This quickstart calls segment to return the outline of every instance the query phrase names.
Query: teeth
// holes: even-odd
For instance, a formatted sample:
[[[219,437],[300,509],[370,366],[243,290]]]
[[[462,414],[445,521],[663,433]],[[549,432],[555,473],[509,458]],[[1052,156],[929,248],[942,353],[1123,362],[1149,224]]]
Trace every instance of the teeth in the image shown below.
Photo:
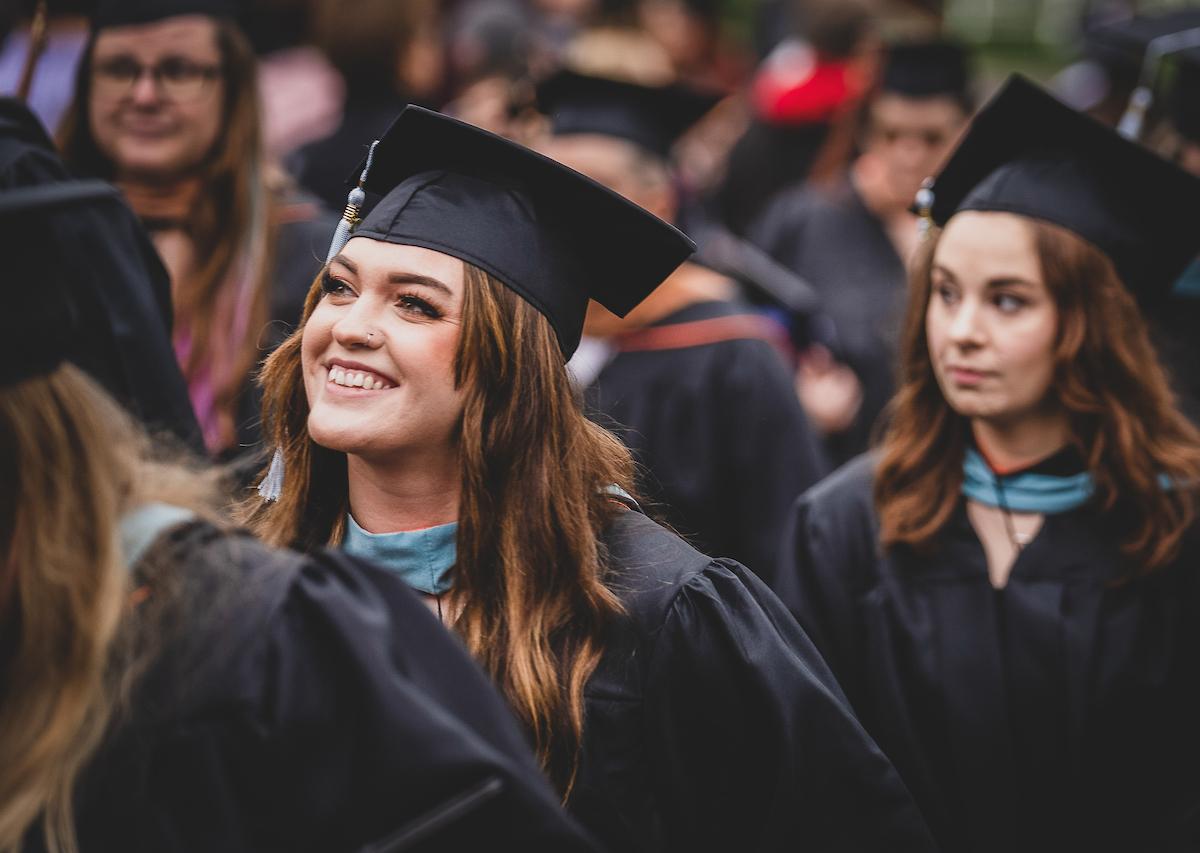
[[[328,376],[328,381],[345,387],[359,387],[365,390],[382,390],[393,386],[368,373],[358,372],[349,372],[342,368],[336,366],[329,369]]]

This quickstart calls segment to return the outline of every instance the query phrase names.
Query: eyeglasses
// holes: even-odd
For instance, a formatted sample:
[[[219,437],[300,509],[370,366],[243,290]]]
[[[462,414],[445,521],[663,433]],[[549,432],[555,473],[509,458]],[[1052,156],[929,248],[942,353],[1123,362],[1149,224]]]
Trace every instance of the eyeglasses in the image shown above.
[[[119,98],[128,95],[145,73],[149,73],[161,93],[170,100],[179,101],[195,100],[203,95],[212,81],[221,75],[220,65],[194,63],[180,58],[168,59],[154,66],[144,66],[129,57],[117,57],[97,64],[93,67],[93,86],[97,94],[109,98]]]

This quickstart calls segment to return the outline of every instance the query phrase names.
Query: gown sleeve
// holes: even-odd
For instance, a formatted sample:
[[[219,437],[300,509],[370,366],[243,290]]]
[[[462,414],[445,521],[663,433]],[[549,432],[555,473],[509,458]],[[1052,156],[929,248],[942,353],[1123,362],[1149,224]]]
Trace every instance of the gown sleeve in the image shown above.
[[[686,581],[671,603],[651,656],[646,697],[649,747],[658,753],[653,759],[671,850],[923,851],[936,849],[917,809],[896,771],[857,721],[819,653],[778,600],[751,572],[731,561],[716,560]]]
[[[301,559],[282,593],[268,571],[244,577],[234,605],[218,609],[225,619],[195,664],[183,665],[184,709],[164,714],[164,724],[140,730],[154,732],[145,780],[127,786],[145,792],[137,820],[157,823],[142,836],[154,841],[121,849],[351,851],[504,849],[590,851],[598,849],[565,813],[537,767],[511,713],[464,650],[396,576],[347,555],[329,552]],[[103,821],[122,823],[108,809]]]

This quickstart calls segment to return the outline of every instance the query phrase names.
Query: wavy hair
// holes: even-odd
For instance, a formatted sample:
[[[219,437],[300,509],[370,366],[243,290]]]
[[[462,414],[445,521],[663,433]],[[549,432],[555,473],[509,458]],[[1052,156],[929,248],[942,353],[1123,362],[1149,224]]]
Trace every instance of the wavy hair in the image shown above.
[[[586,419],[570,383],[556,337],[547,319],[498,280],[466,263],[463,325],[455,359],[455,380],[467,392],[458,437],[461,483],[454,585],[448,600],[453,626],[531,732],[539,760],[566,799],[573,785],[584,728],[584,687],[601,659],[606,628],[624,610],[606,579],[606,554],[600,534],[620,509],[605,493],[611,483],[633,492],[633,463],[628,450],[613,435]],[[267,543],[309,549],[340,543],[348,508],[345,455],[316,445],[307,433],[308,404],[300,365],[303,327],[322,295],[319,278],[308,295],[300,328],[267,359],[262,372],[264,433],[283,455],[288,473],[279,500],[270,504],[253,497],[244,507],[243,519]]]
[[[221,130],[212,150],[198,168],[200,189],[185,225],[200,264],[185,281],[172,283],[177,337],[184,333],[190,339],[183,371],[189,382],[219,359],[224,366],[223,375],[214,376],[217,409],[226,440],[234,437],[234,408],[245,379],[261,358],[259,334],[267,319],[275,248],[274,235],[282,210],[264,166],[256,58],[248,40],[234,22],[214,18],[224,91]],[[57,134],[64,161],[78,174],[114,180],[117,167],[99,148],[91,131],[90,111],[92,59],[97,34],[92,34],[77,68],[75,96]],[[230,329],[246,329],[240,339],[227,339]]]
[[[1028,219],[1045,284],[1058,310],[1058,324],[1051,391],[1067,414],[1071,441],[1082,455],[1096,482],[1094,506],[1114,525],[1133,574],[1147,573],[1171,561],[1185,532],[1196,518],[1200,463],[1200,432],[1177,410],[1165,370],[1157,358],[1139,309],[1107,256],[1071,231],[1045,221]],[[951,409],[938,386],[928,350],[926,315],[932,291],[931,271],[938,235],[926,243],[914,266],[902,338],[899,389],[889,408],[889,423],[882,437],[874,488],[882,545],[928,549],[950,518],[959,499],[968,420]],[[1159,479],[1165,474],[1174,487],[1164,488]]]
[[[125,633],[132,576],[119,547],[118,524],[124,510],[144,500],[165,500],[207,513],[216,498],[215,477],[173,465],[153,462],[146,438],[129,417],[89,378],[69,364],[49,374],[0,389],[0,481],[6,484],[0,491],[0,710],[0,851],[18,851],[26,831],[40,819],[50,853],[76,850],[72,803],[76,781],[102,740],[114,710],[135,673],[132,638]]]

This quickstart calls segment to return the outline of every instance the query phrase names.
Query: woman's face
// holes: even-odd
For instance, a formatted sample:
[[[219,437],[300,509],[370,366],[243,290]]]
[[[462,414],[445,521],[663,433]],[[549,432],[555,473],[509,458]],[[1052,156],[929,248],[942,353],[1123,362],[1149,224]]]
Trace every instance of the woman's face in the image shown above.
[[[454,384],[454,364],[459,340],[465,273],[461,260],[424,248],[354,237],[330,263],[322,297],[304,327],[302,338],[302,368],[309,407],[308,430],[315,443],[333,450],[384,461],[414,452],[452,452],[455,432],[463,410],[463,391]]]
[[[221,128],[224,92],[216,22],[202,15],[185,15],[143,25],[113,27],[100,32],[94,46],[91,65],[89,111],[91,132],[101,152],[114,163],[118,179],[173,181],[199,166],[214,147]]]
[[[929,351],[937,381],[950,406],[962,416],[1009,423],[1051,409],[1050,391],[1054,372],[1054,353],[1058,331],[1058,310],[1043,280],[1032,231],[1024,218],[1008,213],[966,211],[953,216],[944,229],[935,252],[931,274],[932,290],[926,316],[926,328]]]

